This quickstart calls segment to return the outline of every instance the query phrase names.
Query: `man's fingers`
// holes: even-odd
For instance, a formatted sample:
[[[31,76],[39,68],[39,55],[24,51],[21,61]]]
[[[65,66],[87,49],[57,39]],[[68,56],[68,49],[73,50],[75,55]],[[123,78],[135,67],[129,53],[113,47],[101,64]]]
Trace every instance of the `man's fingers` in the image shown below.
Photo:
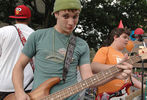
[[[123,58],[119,63],[119,64],[125,62],[127,59],[128,61],[128,54],[125,54]]]
[[[132,73],[132,70],[123,70],[123,73],[129,74]]]
[[[122,75],[123,78],[124,76],[124,79],[128,78],[128,76],[129,78],[132,72],[131,70],[123,70]]]
[[[126,78],[127,76],[128,78],[128,74],[124,73],[122,73],[122,77]]]
[[[117,68],[120,68],[124,70],[129,70],[127,69],[132,70],[133,66],[131,64],[124,62],[115,66],[119,67]]]

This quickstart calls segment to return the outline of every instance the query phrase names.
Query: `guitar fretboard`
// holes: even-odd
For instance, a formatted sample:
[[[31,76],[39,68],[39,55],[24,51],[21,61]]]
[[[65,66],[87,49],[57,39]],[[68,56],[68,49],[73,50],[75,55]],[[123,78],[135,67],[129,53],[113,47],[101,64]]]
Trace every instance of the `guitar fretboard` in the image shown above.
[[[61,90],[49,95],[46,97],[40,100],[62,100],[72,95],[81,91],[86,88],[90,88],[89,87],[98,83],[102,83],[103,82],[107,80],[105,79],[110,79],[115,75],[113,74],[117,74],[117,73],[122,71],[123,70],[118,68],[114,66],[104,71],[100,72],[89,78],[73,85],[65,88]],[[127,62],[131,64],[133,64],[134,61],[139,61],[140,59],[140,57],[138,56],[134,56],[136,57],[131,57],[130,59],[125,62]]]

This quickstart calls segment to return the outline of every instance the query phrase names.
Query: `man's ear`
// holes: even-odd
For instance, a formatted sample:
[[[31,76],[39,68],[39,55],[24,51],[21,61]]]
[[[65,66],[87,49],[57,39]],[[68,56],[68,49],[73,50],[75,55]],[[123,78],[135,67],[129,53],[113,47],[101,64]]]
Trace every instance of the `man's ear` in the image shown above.
[[[59,17],[59,12],[55,12],[54,15],[57,20],[58,15]]]
[[[115,40],[115,39],[119,37],[116,35],[114,35],[113,39]]]

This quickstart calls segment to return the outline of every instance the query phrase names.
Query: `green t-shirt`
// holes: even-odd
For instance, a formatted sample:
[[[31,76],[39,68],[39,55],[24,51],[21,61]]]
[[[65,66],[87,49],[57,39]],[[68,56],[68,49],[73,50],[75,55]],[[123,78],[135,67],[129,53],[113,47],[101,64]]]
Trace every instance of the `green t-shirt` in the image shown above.
[[[46,80],[47,80],[53,77],[58,77],[62,78],[63,69],[64,59],[66,53],[66,49],[69,41],[70,35],[68,35],[62,34],[58,32],[53,28],[48,28],[50,29],[44,29],[38,30],[30,35],[24,47],[22,52],[31,59],[34,55],[35,57],[35,67],[34,78],[33,89],[37,88],[38,86]],[[53,93],[64,88],[73,84],[77,82],[77,66],[80,66],[84,64],[88,64],[90,63],[89,54],[89,48],[86,42],[80,38],[78,36],[76,39],[76,46],[72,57],[73,61],[71,63],[69,67],[67,76],[66,77],[66,82],[60,81],[60,83],[56,85],[51,88],[50,93]],[[66,100],[76,100],[77,95],[75,98],[71,97]]]

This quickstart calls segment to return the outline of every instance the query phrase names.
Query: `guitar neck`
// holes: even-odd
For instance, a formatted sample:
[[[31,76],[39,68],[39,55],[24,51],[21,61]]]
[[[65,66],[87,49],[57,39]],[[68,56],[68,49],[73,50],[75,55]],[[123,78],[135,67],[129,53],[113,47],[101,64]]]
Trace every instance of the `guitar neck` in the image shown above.
[[[123,70],[116,68],[118,67],[113,67],[109,68],[109,69],[102,72],[98,73],[91,77],[87,79],[73,85],[63,89],[52,94],[51,94],[43,99],[41,100],[63,100],[63,99],[68,97],[83,90],[83,89],[88,88],[91,86],[103,81],[104,81],[112,76],[117,73],[122,71]]]
[[[122,71],[123,70],[118,68],[114,66],[106,70],[102,71],[87,79],[73,85],[65,88],[61,90],[51,94],[41,100],[62,100],[70,96],[83,90],[83,89],[88,88],[93,85],[97,85],[96,84],[105,82],[107,79],[111,79],[116,73],[117,75],[117,73]],[[136,59],[136,56],[134,60],[133,56],[132,58],[127,60],[126,62],[127,62],[132,64],[135,59]]]
[[[135,98],[137,96],[141,95],[141,89],[138,90],[129,95],[125,97],[125,100],[133,100],[133,98]],[[144,90],[145,92],[145,87]]]

